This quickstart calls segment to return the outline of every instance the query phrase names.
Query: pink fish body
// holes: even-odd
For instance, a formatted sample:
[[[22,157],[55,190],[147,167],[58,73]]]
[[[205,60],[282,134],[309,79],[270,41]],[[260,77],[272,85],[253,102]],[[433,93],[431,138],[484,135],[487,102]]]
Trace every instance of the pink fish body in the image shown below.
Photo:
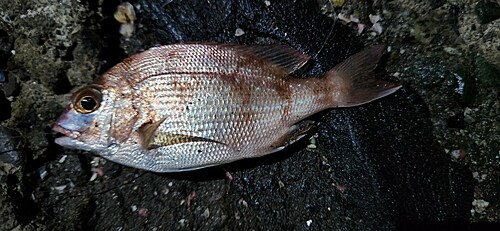
[[[375,46],[352,56],[321,77],[304,79],[292,78],[288,75],[305,64],[310,57],[285,46],[243,46],[212,44],[179,44],[152,48],[144,52],[129,57],[106,72],[92,84],[84,87],[73,94],[68,108],[55,123],[54,130],[65,135],[55,140],[61,146],[89,151],[115,162],[133,167],[156,172],[172,172],[190,170],[222,164],[246,158],[257,157],[278,151],[302,137],[312,125],[311,121],[303,120],[311,115],[329,108],[357,106],[391,94],[400,87],[373,79],[371,74],[384,50],[384,46]]]

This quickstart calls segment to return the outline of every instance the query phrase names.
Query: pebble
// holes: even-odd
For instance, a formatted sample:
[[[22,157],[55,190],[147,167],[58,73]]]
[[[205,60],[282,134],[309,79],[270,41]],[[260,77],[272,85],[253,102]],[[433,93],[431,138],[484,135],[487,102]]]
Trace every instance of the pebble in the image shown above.
[[[237,37],[241,36],[245,34],[245,30],[244,32],[241,28],[237,28],[235,32],[235,36],[237,36]]]
[[[113,16],[114,16],[115,20],[116,20],[121,23],[120,30],[119,28],[119,33],[123,35],[124,37],[128,38],[132,36],[135,30],[134,20],[135,21],[136,20],[136,16],[134,8],[129,2],[123,2],[118,6],[116,11]]]
[[[4,71],[0,71],[0,84],[3,83],[4,83],[8,80],[7,79],[6,75]]]
[[[480,213],[484,212],[485,209],[489,206],[489,202],[486,201],[482,199],[474,199],[472,203],[475,212]]]
[[[64,163],[68,156],[66,155],[64,155],[59,159],[58,163],[60,163],[60,164]]]
[[[45,166],[43,166],[39,168],[39,171],[38,169],[40,179],[43,180],[48,176],[48,172],[46,170]]]

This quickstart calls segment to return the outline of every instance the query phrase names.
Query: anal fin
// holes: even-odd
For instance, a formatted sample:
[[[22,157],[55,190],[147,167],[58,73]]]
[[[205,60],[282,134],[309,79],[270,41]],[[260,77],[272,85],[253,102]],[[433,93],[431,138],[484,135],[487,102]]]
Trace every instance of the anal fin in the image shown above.
[[[287,146],[301,139],[305,136],[306,136],[308,131],[315,125],[314,121],[308,120],[304,120],[290,127],[290,131],[285,134],[279,139],[270,146],[274,149],[270,152],[275,152],[279,151],[283,149]]]

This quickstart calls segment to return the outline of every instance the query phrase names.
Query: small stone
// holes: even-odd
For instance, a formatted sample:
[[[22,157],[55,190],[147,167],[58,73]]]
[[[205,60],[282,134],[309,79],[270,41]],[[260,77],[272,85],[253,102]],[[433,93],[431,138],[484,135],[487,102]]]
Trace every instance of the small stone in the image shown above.
[[[239,204],[245,207],[248,207],[248,204],[245,200],[241,199],[238,201],[238,205]]]
[[[466,156],[467,152],[465,149],[457,149],[455,150],[451,150],[450,153],[453,158],[458,159],[462,159]]]
[[[344,14],[340,13],[339,13],[337,17],[337,19],[338,19],[347,23],[350,23],[351,21],[351,19],[346,17]]]
[[[381,20],[381,19],[380,15],[374,15],[370,14],[369,17],[370,20],[372,24],[375,24]]]
[[[119,32],[121,34],[126,38],[130,38],[134,32],[135,31],[135,27],[134,22],[136,19],[136,15],[134,9],[134,8],[129,2],[125,2],[123,3],[122,3],[118,6],[116,11],[113,16],[116,20],[122,24],[120,27]]]
[[[316,144],[316,140],[314,136],[311,136],[309,140],[310,143],[307,145],[308,150],[309,149],[315,149],[317,147]]]
[[[346,0],[330,0],[330,3],[335,7],[342,7],[344,5],[345,1]]]
[[[119,22],[123,24],[133,24],[136,18],[135,10],[134,9],[133,5],[128,2],[124,2],[119,5],[118,6],[116,11],[113,16]]]
[[[241,28],[237,28],[235,32],[235,36],[237,36],[237,37],[241,36],[245,34],[245,30],[244,32]]]
[[[359,22],[357,30],[357,34],[360,35],[363,31],[365,29],[365,25],[360,23]]]
[[[103,175],[104,177],[104,168],[102,167],[94,167],[96,168],[92,168],[92,171],[97,174],[97,175],[102,177]]]
[[[98,174],[94,172],[91,177],[89,181],[91,182],[95,180],[96,180]]]
[[[480,213],[484,212],[485,209],[489,206],[489,202],[486,201],[482,199],[474,199],[472,203],[472,204],[474,208],[475,212]]]
[[[39,176],[41,180],[43,180],[48,176],[48,172],[46,170],[45,166],[41,166],[43,167],[40,167],[38,171],[39,171]]]
[[[462,55],[462,53],[455,48],[449,47],[444,47],[443,50],[447,53],[453,55]]]
[[[67,185],[63,185],[59,186],[56,186],[52,188],[54,189],[60,193],[61,193],[66,189]]]
[[[207,207],[207,209],[205,209],[201,216],[205,218],[208,218],[210,215],[210,211]]]
[[[67,155],[64,155],[58,160],[58,164],[59,162],[60,164],[64,163],[67,158]]]
[[[379,35],[382,34],[383,30],[383,29],[380,23],[376,23],[370,28]]]
[[[285,185],[280,179],[278,182],[279,187],[281,188],[285,187]]]
[[[359,18],[354,15],[350,15],[349,19],[351,19],[349,20],[355,23],[360,23],[360,22]]]
[[[129,38],[132,36],[135,30],[135,25],[133,24],[122,24],[120,27],[119,33],[123,35],[124,37]]]
[[[148,216],[148,212],[149,212],[147,208],[142,208],[138,209],[138,212],[139,216],[143,217],[147,217]]]

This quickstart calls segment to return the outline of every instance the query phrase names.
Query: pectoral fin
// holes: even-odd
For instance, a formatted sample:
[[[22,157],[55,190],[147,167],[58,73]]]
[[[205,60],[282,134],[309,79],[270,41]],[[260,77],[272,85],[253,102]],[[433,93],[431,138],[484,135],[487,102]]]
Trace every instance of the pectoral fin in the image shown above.
[[[180,134],[173,134],[165,132],[158,132],[157,129],[165,119],[163,119],[158,121],[150,123],[144,123],[138,130],[139,135],[141,139],[141,144],[143,148],[148,150],[160,147],[165,146],[182,143],[195,142],[213,142],[220,143],[220,142],[202,137],[198,137]]]
[[[160,125],[164,122],[166,118],[163,118],[163,119],[153,122],[144,123],[138,130],[139,136],[141,140],[141,145],[146,149],[150,149],[149,147],[153,140],[155,136],[156,131]]]

